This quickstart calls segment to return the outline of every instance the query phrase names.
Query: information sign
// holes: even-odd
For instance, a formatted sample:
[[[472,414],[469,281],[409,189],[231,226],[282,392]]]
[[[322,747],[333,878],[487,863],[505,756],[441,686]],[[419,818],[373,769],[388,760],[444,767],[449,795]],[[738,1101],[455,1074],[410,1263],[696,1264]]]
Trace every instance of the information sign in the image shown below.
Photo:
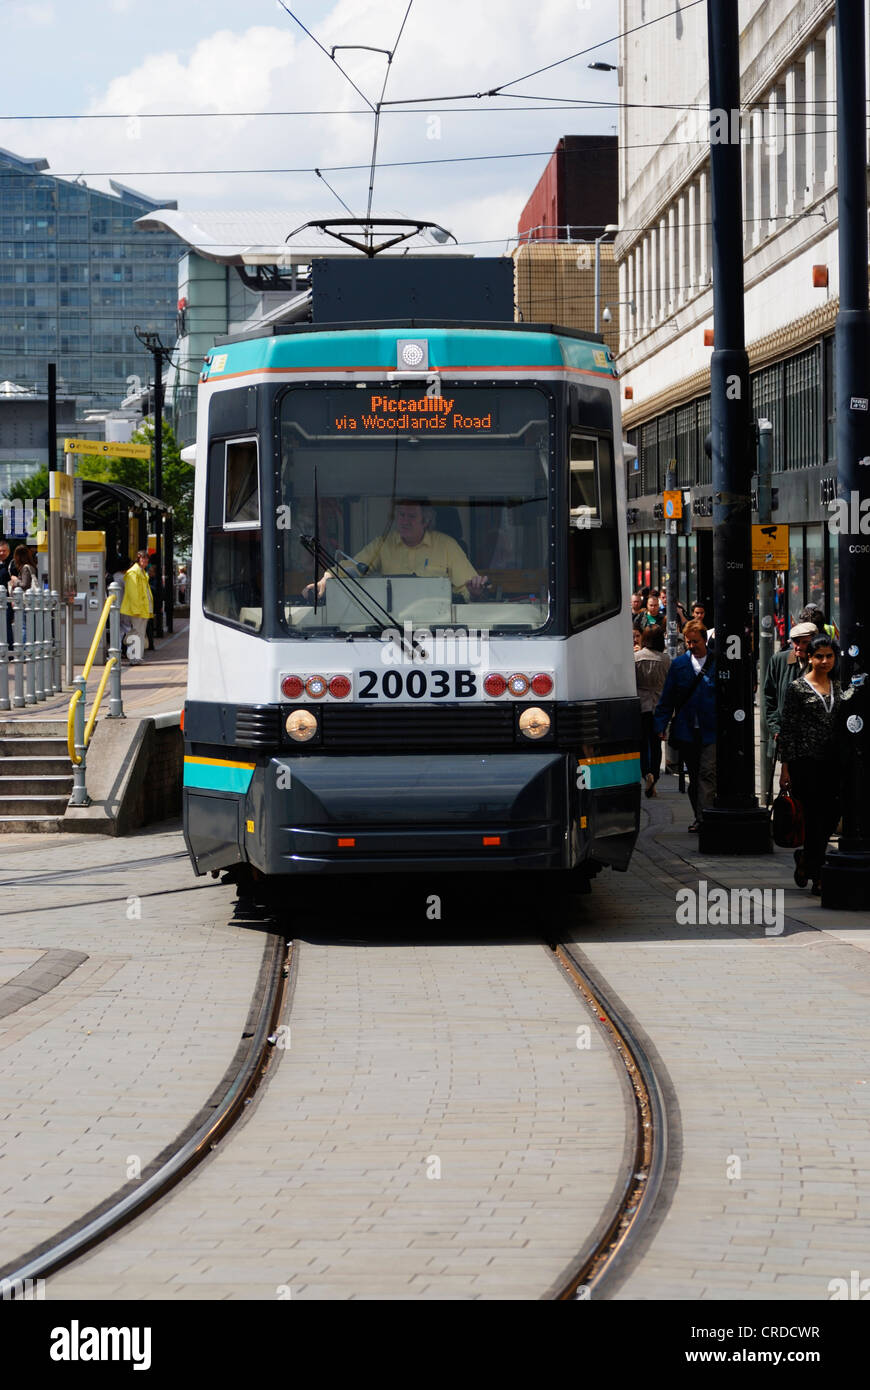
[[[752,524],[752,570],[757,571],[787,571],[789,567],[789,525]]]
[[[111,442],[96,440],[85,440],[70,438],[64,438],[64,452],[103,456],[138,458],[151,458],[151,445],[143,444]]]

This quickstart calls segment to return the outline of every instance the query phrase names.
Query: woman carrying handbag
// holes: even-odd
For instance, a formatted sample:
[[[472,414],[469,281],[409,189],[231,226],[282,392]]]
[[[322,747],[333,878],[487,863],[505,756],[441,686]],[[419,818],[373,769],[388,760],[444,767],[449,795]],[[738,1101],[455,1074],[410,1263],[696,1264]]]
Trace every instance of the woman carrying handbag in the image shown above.
[[[790,685],[786,693],[778,751],[781,761],[780,788],[789,788],[802,806],[804,819],[804,850],[796,856],[795,881],[800,888],[812,881],[811,893],[821,894],[821,870],[828,842],[839,820],[839,783],[834,737],[835,715],[841,696],[840,683],[830,676],[840,652],[836,640],[822,633],[809,644],[807,672]]]

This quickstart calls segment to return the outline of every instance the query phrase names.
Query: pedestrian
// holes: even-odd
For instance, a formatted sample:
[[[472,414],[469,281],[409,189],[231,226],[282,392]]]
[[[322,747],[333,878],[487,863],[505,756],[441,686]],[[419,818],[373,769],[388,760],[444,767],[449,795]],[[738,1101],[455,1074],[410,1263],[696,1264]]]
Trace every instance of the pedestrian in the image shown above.
[[[178,600],[179,606],[184,606],[186,603],[188,578],[185,565],[179,568],[177,586]]]
[[[10,582],[11,576],[9,567],[10,559],[10,548],[7,539],[0,539],[0,586],[5,587],[8,593],[11,586]],[[13,621],[11,604],[6,603],[6,640],[9,650],[13,645]]]
[[[802,806],[804,819],[804,847],[795,854],[794,883],[803,888],[811,879],[811,893],[821,894],[821,870],[828,842],[839,820],[839,779],[836,770],[835,720],[841,697],[840,684],[831,673],[840,653],[836,640],[822,632],[811,640],[808,651],[808,667],[805,673],[789,685],[786,693],[778,745],[782,763],[779,787],[790,787]]]
[[[133,634],[132,647],[135,655],[129,657],[130,665],[142,664],[148,618],[153,616],[151,592],[147,577],[148,555],[147,550],[138,550],[135,563],[126,571],[124,578],[124,594],[121,607],[122,629],[126,635]]]
[[[635,652],[635,671],[637,692],[641,703],[641,774],[647,797],[655,797],[661,770],[662,748],[661,741],[655,732],[655,709],[662,694],[671,660],[665,651],[664,634],[657,627],[650,627],[641,635],[641,649]]]
[[[768,732],[768,756],[773,759],[782,724],[782,717],[787,690],[792,683],[806,672],[808,665],[808,652],[811,640],[819,633],[812,621],[801,621],[790,630],[791,647],[775,653],[770,659],[764,685],[763,694]]]
[[[631,596],[631,614],[632,622],[641,615],[644,609],[644,603],[641,595],[639,591],[634,591]]]
[[[798,622],[809,622],[814,624],[820,633],[825,633],[834,640],[839,641],[839,630],[836,624],[827,620],[824,610],[816,603],[809,603],[801,610],[798,616]],[[835,668],[834,675],[839,679],[839,670]]]
[[[635,625],[643,632],[652,627],[657,627],[664,635],[665,629],[665,618],[661,611],[659,596],[657,590],[651,590],[644,609],[634,620]]]
[[[633,639],[633,647],[636,655],[641,650],[642,644],[642,634],[639,628],[634,625],[632,629]]]
[[[156,604],[156,587],[157,569],[156,562],[149,557],[149,561],[147,573],[151,597],[151,607],[152,615],[148,620],[146,631],[148,645],[147,649],[151,651],[155,650],[155,624],[154,615]]]
[[[15,549],[13,557],[13,563],[9,571],[9,589],[21,588],[22,591],[27,591],[34,585],[36,576],[35,569],[30,551],[25,545],[19,544]]]
[[[655,731],[664,741],[668,724],[673,720],[669,741],[676,744],[689,773],[689,794],[695,818],[688,830],[695,833],[699,828],[699,818],[706,807],[712,805],[715,794],[716,742],[715,660],[707,651],[706,630],[701,623],[693,621],[686,624],[683,634],[687,651],[672,662],[655,713]]]

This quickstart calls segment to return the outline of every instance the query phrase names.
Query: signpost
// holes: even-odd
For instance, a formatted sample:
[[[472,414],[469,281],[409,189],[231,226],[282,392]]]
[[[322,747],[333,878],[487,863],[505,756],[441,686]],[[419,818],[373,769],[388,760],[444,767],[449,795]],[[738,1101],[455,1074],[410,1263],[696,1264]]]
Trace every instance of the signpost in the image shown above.
[[[150,458],[150,445],[71,438],[64,438],[65,472],[51,471],[49,475],[50,486],[48,540],[49,588],[57,591],[65,608],[65,676],[67,685],[72,683],[74,674],[73,609],[78,589],[75,490],[75,454],[121,457]]]

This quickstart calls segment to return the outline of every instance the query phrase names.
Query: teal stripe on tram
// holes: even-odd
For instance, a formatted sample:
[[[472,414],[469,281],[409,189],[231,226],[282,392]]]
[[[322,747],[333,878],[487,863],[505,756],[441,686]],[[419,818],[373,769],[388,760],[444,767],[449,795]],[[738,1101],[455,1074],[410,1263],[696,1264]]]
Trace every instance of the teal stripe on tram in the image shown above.
[[[185,787],[207,790],[215,790],[243,794],[247,793],[253,776],[254,768],[213,761],[201,762],[185,759],[183,783]]]
[[[631,754],[624,757],[609,758],[601,761],[581,761],[578,765],[578,770],[583,768],[584,774],[583,780],[588,790],[594,790],[636,784],[640,782],[640,754]]]
[[[592,372],[606,378],[614,376],[613,360],[605,346],[551,334],[505,330],[417,329],[399,328],[316,332],[248,340],[211,349],[203,375],[208,381],[219,381],[237,374],[262,370],[370,370],[396,371],[396,341],[410,335],[427,339],[432,369],[504,367],[557,370],[569,366]]]

